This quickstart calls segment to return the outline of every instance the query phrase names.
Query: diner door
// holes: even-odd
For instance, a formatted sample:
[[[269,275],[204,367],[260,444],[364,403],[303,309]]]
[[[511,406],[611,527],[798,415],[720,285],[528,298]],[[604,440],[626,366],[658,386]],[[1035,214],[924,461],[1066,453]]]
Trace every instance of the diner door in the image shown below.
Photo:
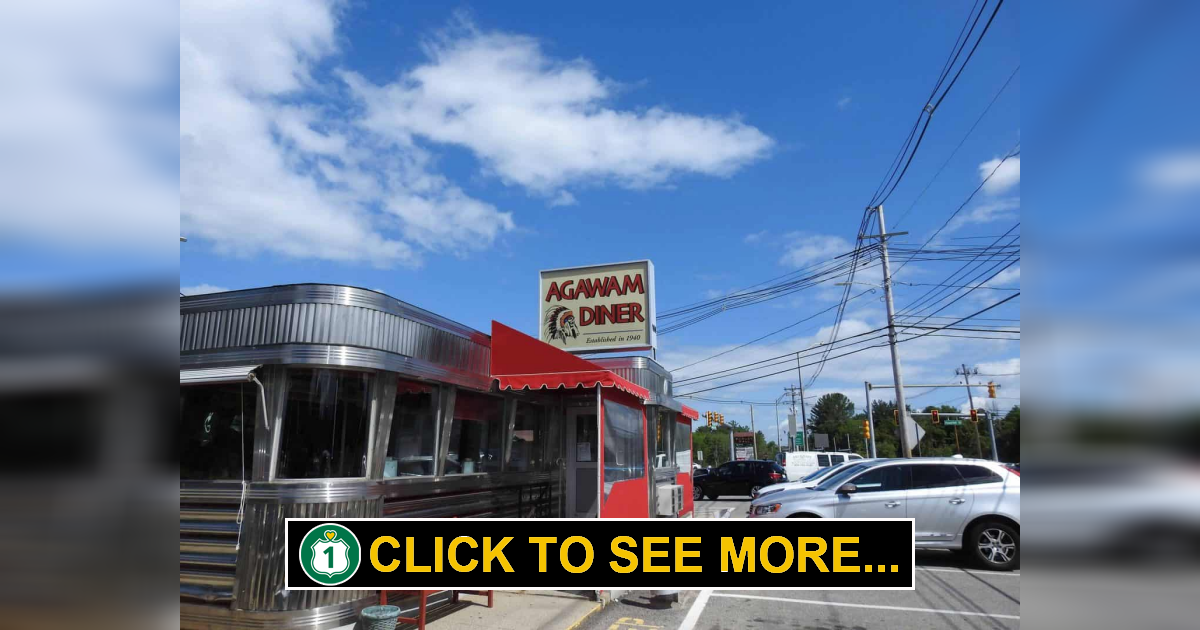
[[[599,447],[598,416],[595,408],[576,408],[567,410],[566,437],[567,452],[566,463],[566,494],[567,504],[566,517],[598,517],[598,506],[599,466],[598,459]]]

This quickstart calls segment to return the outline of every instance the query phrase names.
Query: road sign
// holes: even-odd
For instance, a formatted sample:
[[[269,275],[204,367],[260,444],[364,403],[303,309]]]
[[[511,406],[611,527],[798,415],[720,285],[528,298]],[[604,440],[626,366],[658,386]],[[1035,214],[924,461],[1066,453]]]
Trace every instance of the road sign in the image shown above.
[[[797,447],[803,447],[804,443],[803,436],[799,434],[794,436],[794,445]]]
[[[909,416],[906,414],[905,428],[910,446],[918,444],[925,434],[924,429]]]
[[[955,418],[945,418],[942,423],[946,426],[961,426],[961,419]]]

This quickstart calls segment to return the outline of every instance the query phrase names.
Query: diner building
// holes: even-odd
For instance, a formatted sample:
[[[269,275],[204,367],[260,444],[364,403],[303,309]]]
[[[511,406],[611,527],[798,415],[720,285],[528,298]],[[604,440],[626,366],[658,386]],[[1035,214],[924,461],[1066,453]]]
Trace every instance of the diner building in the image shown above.
[[[495,321],[487,334],[375,291],[345,286],[301,284],[180,297],[180,621],[183,628],[336,628],[354,623],[361,608],[379,600],[371,591],[291,591],[284,589],[284,518],[417,517],[620,517],[675,518],[692,516],[691,424],[698,414],[672,398],[672,375],[647,356],[630,356],[585,360]]]

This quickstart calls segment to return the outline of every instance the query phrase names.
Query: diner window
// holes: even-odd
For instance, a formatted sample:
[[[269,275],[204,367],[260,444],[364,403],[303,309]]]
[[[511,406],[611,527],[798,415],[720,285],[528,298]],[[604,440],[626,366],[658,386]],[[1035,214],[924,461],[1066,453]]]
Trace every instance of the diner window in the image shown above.
[[[504,430],[504,399],[488,395],[459,390],[456,395],[453,418],[448,446],[445,474],[450,475],[501,471],[501,447]]]
[[[435,474],[437,425],[436,404],[437,387],[428,384],[400,379],[398,382],[383,476],[389,478],[415,476],[430,476]]]
[[[612,484],[619,481],[643,478],[645,474],[644,455],[644,428],[641,411],[606,399],[603,404],[604,444],[604,478],[606,495]]]
[[[366,476],[366,463],[368,448],[370,416],[370,374],[328,369],[290,369],[288,373],[288,393],[281,430],[278,471],[278,477],[294,479]]]
[[[181,443],[180,464],[180,480],[247,480],[252,479],[254,430],[258,400],[258,390],[253,384],[244,383],[180,386],[179,391],[180,408],[179,433]]]
[[[663,410],[656,414],[657,419],[655,431],[654,454],[654,466],[658,468],[673,467],[676,462],[676,456],[674,444],[675,426],[675,412]]]
[[[523,401],[516,401],[516,411],[508,470],[520,472],[547,470],[546,455],[544,451],[547,444],[547,413],[545,407]]]

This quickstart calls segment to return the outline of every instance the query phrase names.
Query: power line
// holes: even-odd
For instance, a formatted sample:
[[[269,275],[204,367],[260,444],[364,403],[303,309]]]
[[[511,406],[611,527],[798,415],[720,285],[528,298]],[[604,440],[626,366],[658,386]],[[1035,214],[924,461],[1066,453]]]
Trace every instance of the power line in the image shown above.
[[[758,361],[721,370],[711,373],[680,379],[674,383],[678,385],[689,383],[694,383],[698,381],[712,380],[714,376],[724,375],[728,376],[730,372],[745,371],[753,371],[745,369],[761,365],[760,369],[792,361],[796,358],[811,356],[808,351],[832,345],[841,344],[846,341],[884,331],[887,327],[881,327],[828,343],[815,346],[798,351],[783,354]],[[885,335],[877,335],[867,340],[881,338]],[[780,363],[770,363],[776,360]]]
[[[879,206],[891,195],[902,180],[918,151],[933,114],[952,89],[984,37],[1003,1],[999,0],[988,21],[950,83],[938,98],[934,101],[935,96],[971,37],[976,25],[986,9],[987,4],[985,0],[977,15],[974,10],[978,0],[968,15],[967,21],[972,23],[970,29],[960,33],[952,47],[953,52],[915,122],[883,182],[867,204],[858,234],[857,241],[860,245],[864,238],[872,216],[871,209]],[[847,284],[831,333],[831,340],[837,338],[851,289]],[[810,388],[821,374],[829,354],[828,349],[809,380]],[[913,138],[923,116],[925,124],[914,144]],[[855,269],[851,267],[848,281],[853,282]],[[897,168],[903,160],[905,166],[897,172]],[[907,160],[902,159],[907,151]]]
[[[700,360],[671,370],[673,372],[677,372],[696,365],[700,364],[743,348],[747,346],[811,320],[838,307],[839,306],[835,305],[810,316],[742,344],[733,348],[710,356]],[[873,293],[875,289],[869,289],[851,298],[852,301],[868,293]]]
[[[900,315],[904,315],[906,312],[911,311],[924,304],[932,297],[944,291],[935,288],[927,291],[912,304],[900,310]],[[942,282],[946,286],[951,286],[950,283],[954,282],[958,279],[959,275],[965,272],[975,261],[971,260],[957,269],[957,270]],[[1020,223],[1017,223],[1002,235],[995,240],[992,244],[997,244],[1020,226]],[[940,298],[934,302],[935,304],[940,301],[953,294],[954,290],[945,296]],[[981,263],[981,266],[996,256],[993,256]],[[967,287],[973,290],[979,288],[982,284],[974,287]],[[976,260],[980,257],[976,255]]]
[[[916,205],[933,184],[959,151],[998,99],[1007,88],[1020,69],[1019,64],[1011,74],[976,120],[938,170],[892,227],[897,228],[904,219],[909,215]]]
[[[928,246],[973,199],[978,192],[982,189],[1009,159],[1020,156],[1020,146],[1019,141],[1014,147],[993,169],[962,203],[955,210],[945,222],[942,226],[937,229],[925,242],[918,251],[922,250]],[[897,269],[895,273],[899,273],[908,263],[906,262]]]
[[[832,258],[807,265],[798,269],[732,292],[726,295],[696,302],[664,311],[658,315],[658,319],[672,319],[702,309],[724,304],[736,299],[741,299],[775,291],[782,287],[787,287],[802,282],[803,278],[786,282],[771,284],[778,280],[805,272],[856,254],[863,250],[856,249],[836,256]],[[770,285],[757,291],[750,290],[763,285]],[[876,245],[872,245],[865,249],[874,249]]]
[[[715,386],[699,390],[677,394],[677,396],[691,395],[746,383],[777,375],[791,372],[795,367],[790,368],[734,382]],[[1019,293],[1008,297],[965,317],[953,323],[959,323],[979,314],[986,312],[998,307],[1019,296]],[[829,358],[840,358],[868,350],[877,347],[885,347],[889,344],[884,343],[857,349]],[[929,332],[913,335],[905,339],[900,339],[896,343],[902,343],[929,336],[937,330],[941,330],[949,327],[949,325]],[[799,366],[798,367],[808,367],[826,361],[822,360]]]
[[[874,207],[885,203],[904,177],[916,154],[934,113],[952,89],[981,43],[1000,8],[1003,4],[1003,0],[999,0],[987,22],[980,32],[967,56],[959,67],[953,78],[939,97],[933,101],[934,96],[944,80],[949,68],[946,68],[934,89],[933,93],[918,118],[918,124],[921,117],[925,117],[925,123],[910,152],[904,166],[893,179],[889,190],[881,196],[877,193],[868,206]],[[986,9],[987,4],[985,1],[979,12],[975,17],[970,30],[955,54],[951,66],[962,51],[970,37],[976,25]]]

